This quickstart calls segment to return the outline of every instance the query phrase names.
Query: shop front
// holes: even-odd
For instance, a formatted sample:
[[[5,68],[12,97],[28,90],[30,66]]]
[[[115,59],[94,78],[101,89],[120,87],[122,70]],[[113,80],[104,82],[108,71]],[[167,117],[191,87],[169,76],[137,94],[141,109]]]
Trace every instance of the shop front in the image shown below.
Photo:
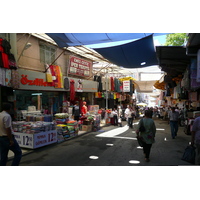
[[[36,72],[28,70],[18,69],[19,77],[19,88],[14,90],[15,118],[13,125],[15,133],[15,136],[21,147],[32,148],[36,148],[74,137],[78,135],[79,128],[78,123],[71,118],[72,112],[72,108],[76,100],[81,102],[86,101],[90,106],[93,101],[93,92],[96,92],[97,88],[97,84],[95,82],[87,80],[81,80],[82,85],[80,89],[80,79],[73,78],[69,77],[63,77],[63,83],[68,84],[69,86],[72,79],[74,83],[74,95],[72,99],[71,88],[67,88],[63,85],[64,87],[56,88],[50,84],[46,81],[46,73]],[[61,124],[67,125],[64,132],[60,133]],[[64,119],[60,120],[59,114],[65,114]],[[61,137],[60,134],[63,134],[66,137]],[[70,83],[66,83],[66,78],[69,82]],[[62,121],[64,123],[59,123]]]

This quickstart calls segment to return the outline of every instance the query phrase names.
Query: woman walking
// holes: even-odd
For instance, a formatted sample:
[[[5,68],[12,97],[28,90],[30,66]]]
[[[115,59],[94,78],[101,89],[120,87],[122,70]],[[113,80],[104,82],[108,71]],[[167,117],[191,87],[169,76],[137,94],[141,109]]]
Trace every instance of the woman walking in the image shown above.
[[[155,140],[154,140],[156,132],[156,127],[154,121],[151,117],[152,116],[150,110],[145,110],[145,114],[144,118],[143,118],[139,121],[138,128],[136,131],[137,137],[141,137],[143,140],[143,150],[145,157],[145,161],[148,162],[150,161],[149,158],[150,153],[152,145],[153,144]],[[144,125],[145,130],[139,131],[142,125],[143,127]]]

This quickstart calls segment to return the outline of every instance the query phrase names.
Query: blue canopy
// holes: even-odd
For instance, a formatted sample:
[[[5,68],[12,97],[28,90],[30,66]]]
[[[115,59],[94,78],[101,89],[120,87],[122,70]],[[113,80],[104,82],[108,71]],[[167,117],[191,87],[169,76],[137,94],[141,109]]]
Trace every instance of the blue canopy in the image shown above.
[[[157,59],[153,41],[153,35],[151,35],[144,38],[135,41],[130,43],[112,47],[100,48],[93,49],[96,51],[111,62],[119,66],[122,66],[126,68],[138,68],[150,66],[159,64]]]
[[[141,39],[142,38],[150,35],[153,34],[153,33],[45,33],[50,37],[56,42],[58,46],[62,48],[64,47],[73,46],[86,45],[104,43],[109,42],[113,42],[127,40]],[[154,36],[163,35],[166,33],[154,33],[154,35]]]

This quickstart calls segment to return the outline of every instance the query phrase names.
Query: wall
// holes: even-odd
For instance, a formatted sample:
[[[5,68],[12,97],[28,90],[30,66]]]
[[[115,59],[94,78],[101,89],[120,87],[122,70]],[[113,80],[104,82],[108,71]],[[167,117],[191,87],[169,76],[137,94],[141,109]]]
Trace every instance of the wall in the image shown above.
[[[43,72],[45,71],[44,63],[41,63],[40,60],[40,50],[39,46],[40,42],[42,42],[56,47],[56,59],[63,51],[63,49],[60,49],[56,46],[40,39],[34,36],[29,37],[29,34],[17,33],[17,58],[19,58],[18,65],[19,67],[23,69],[27,69],[36,71]],[[65,51],[56,61],[54,64],[60,66],[62,70],[63,75],[65,76],[69,75],[67,73],[67,71],[69,63],[69,56],[72,55],[76,56],[85,60],[91,61],[89,60],[80,56],[76,55],[68,51]],[[22,55],[22,53],[23,49],[27,42],[32,44],[31,47],[25,50],[24,51]],[[76,78],[80,78],[85,79],[82,77],[73,76]],[[92,70],[91,68],[90,75],[92,78]],[[50,64],[52,63],[47,63]]]

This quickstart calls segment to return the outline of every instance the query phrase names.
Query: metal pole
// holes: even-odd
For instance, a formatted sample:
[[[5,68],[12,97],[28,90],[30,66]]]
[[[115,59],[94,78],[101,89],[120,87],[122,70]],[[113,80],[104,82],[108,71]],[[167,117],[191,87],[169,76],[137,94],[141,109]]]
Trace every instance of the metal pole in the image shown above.
[[[108,67],[106,70],[106,111],[108,108],[108,75],[107,77],[108,71]]]

